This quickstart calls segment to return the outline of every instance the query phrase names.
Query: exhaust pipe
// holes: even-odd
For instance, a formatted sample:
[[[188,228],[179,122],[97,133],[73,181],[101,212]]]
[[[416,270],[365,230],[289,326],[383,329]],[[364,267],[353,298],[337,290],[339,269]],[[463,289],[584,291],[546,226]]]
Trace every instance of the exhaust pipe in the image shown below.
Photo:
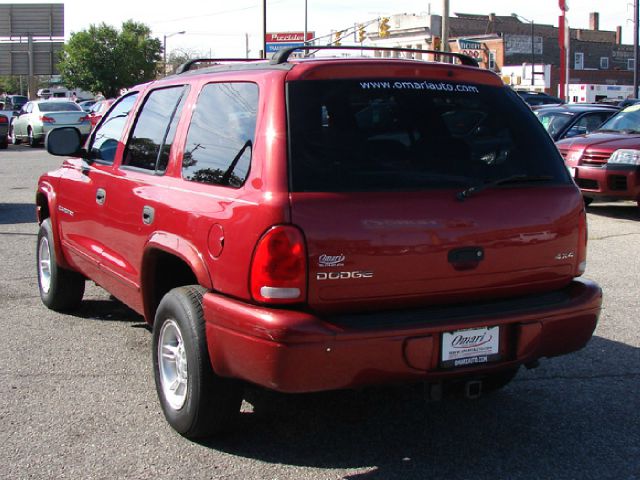
[[[482,394],[482,380],[471,380],[465,383],[464,394],[467,399],[475,400],[479,398]]]

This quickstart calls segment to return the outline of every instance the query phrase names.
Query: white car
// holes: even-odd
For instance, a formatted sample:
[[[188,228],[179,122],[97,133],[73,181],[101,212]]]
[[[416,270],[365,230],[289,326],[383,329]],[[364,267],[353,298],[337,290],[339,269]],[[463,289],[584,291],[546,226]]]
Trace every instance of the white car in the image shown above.
[[[44,139],[47,133],[54,128],[65,127],[73,127],[77,129],[82,137],[88,136],[91,130],[91,124],[88,116],[76,102],[55,99],[51,100],[31,101],[25,104],[12,120],[11,129],[11,140],[14,145],[26,140],[31,147],[37,147]]]

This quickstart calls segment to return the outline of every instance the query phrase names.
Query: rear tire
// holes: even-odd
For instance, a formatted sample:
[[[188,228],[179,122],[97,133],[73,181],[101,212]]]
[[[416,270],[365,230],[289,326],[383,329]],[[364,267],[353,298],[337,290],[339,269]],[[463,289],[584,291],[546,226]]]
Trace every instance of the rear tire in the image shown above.
[[[46,219],[42,222],[38,235],[37,260],[38,282],[41,300],[48,308],[55,311],[64,312],[76,309],[81,303],[85,288],[85,278],[79,273],[64,269],[58,265],[54,245],[54,237],[50,219]]]
[[[39,146],[39,142],[38,141],[35,137],[31,128],[28,128],[28,143],[30,147],[35,148]]]
[[[7,139],[6,136],[4,140],[0,142],[0,149],[7,149],[8,147],[8,137]]]
[[[153,364],[156,388],[161,406],[168,423],[180,434],[191,439],[215,435],[228,430],[239,415],[243,392],[241,382],[220,377],[215,374],[211,365],[207,346],[202,299],[205,289],[197,285],[176,288],[167,293],[161,301],[156,314],[153,327]]]

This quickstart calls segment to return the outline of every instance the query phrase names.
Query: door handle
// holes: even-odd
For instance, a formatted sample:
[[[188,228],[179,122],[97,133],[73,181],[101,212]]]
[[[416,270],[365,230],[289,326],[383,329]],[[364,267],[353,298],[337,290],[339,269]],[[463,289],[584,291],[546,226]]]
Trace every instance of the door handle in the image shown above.
[[[103,205],[105,203],[106,197],[106,192],[103,188],[98,188],[96,192],[96,201],[99,205]]]
[[[144,224],[149,225],[153,223],[154,219],[155,211],[153,207],[148,206],[144,206],[143,209],[142,216],[142,220]]]

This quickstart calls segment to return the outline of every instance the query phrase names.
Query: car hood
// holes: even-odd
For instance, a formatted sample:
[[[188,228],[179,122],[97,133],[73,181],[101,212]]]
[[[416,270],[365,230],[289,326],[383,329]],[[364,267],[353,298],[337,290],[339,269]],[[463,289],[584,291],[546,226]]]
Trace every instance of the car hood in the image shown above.
[[[613,133],[608,132],[606,133],[594,133],[562,140],[556,143],[559,149],[566,150],[584,149],[590,147],[597,147],[604,150],[631,149],[640,149],[640,134],[635,134]]]

